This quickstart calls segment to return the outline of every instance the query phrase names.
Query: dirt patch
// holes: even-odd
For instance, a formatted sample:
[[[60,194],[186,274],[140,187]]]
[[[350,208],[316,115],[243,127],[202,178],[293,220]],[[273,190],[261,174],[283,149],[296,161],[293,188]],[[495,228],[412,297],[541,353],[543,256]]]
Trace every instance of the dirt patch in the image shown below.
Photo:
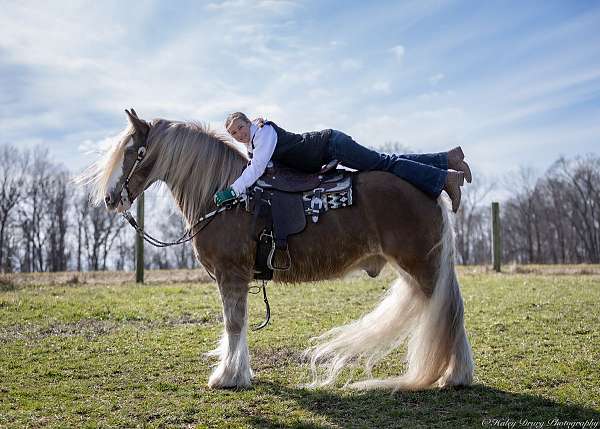
[[[95,272],[68,272],[46,273],[22,273],[0,274],[0,291],[10,291],[30,286],[63,285],[70,285],[75,286],[84,284],[97,285],[108,284],[113,285],[135,283],[135,272],[113,271],[97,271]],[[183,270],[145,270],[145,284],[168,283],[204,283],[213,281],[204,268],[199,269]]]
[[[151,321],[135,320],[129,320],[125,321],[111,320],[83,319],[73,323],[58,323],[43,327],[28,324],[20,325],[14,325],[6,327],[0,327],[0,344],[18,340],[29,340],[37,341],[51,336],[64,337],[82,336],[89,340],[93,339],[100,336],[112,333],[127,326],[132,326],[136,329],[141,330],[147,330],[186,325],[213,325],[221,322],[219,315],[206,315],[199,317],[195,317],[191,315],[180,315],[182,316],[168,319]]]
[[[5,292],[14,291],[17,287],[17,286],[15,282],[15,275],[10,274],[6,274],[4,275],[0,275],[0,292]]]
[[[115,331],[119,324],[115,321],[88,319],[83,319],[75,323],[59,324],[55,324],[45,327],[41,327],[30,324],[22,325],[16,325],[0,328],[0,343],[4,343],[17,340],[39,340],[51,336],[71,337],[72,336],[83,336],[89,339]]]
[[[251,350],[252,366],[257,370],[263,370],[273,368],[280,368],[292,364],[299,364],[302,360],[302,351],[288,348],[277,348],[270,347],[266,348],[262,348]]]

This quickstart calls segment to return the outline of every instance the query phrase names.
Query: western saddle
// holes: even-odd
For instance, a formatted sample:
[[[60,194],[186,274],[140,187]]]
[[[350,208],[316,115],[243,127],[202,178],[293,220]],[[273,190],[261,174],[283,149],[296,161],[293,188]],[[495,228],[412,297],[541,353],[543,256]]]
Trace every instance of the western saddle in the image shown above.
[[[334,160],[325,166],[317,174],[307,174],[270,162],[265,172],[246,193],[245,207],[253,216],[254,228],[258,244],[255,262],[254,279],[271,280],[274,271],[285,271],[291,268],[292,262],[287,242],[288,236],[302,232],[307,226],[306,216],[310,216],[313,223],[317,223],[320,216],[329,210],[350,206],[352,202],[352,173],[347,170],[337,168],[338,162]],[[259,218],[263,219],[260,225],[267,225],[256,230]],[[274,260],[283,260],[277,265]]]

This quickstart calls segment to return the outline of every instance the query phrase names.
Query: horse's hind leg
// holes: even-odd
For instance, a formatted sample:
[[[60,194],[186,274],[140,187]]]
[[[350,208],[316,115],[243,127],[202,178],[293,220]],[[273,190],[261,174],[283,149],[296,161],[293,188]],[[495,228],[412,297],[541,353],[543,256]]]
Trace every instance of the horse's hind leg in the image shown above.
[[[208,354],[217,356],[220,360],[209,379],[208,385],[212,388],[236,388],[247,387],[251,384],[252,372],[250,367],[247,340],[247,325],[248,313],[247,308],[248,286],[246,281],[225,276],[219,276],[219,287],[223,306],[224,332],[218,348]]]

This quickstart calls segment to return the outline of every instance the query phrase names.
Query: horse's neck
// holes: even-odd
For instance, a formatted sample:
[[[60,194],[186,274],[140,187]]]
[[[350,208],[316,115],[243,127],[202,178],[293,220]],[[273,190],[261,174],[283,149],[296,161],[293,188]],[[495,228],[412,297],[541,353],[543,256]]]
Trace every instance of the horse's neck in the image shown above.
[[[167,186],[169,187],[179,209],[189,225],[193,225],[199,218],[216,209],[213,199],[214,193],[230,185],[241,173],[247,161],[240,157],[238,160],[231,161],[231,165],[228,169],[230,174],[221,174],[221,180],[215,180],[214,174],[216,170],[214,167],[215,163],[210,164],[212,168],[206,169],[200,180],[200,184],[190,173],[189,180],[179,183],[169,183],[168,178],[166,181]]]

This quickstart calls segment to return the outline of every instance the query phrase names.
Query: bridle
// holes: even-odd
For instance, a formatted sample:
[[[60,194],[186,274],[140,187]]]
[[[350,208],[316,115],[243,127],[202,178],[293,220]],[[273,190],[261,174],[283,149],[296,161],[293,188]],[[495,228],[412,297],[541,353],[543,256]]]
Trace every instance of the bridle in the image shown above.
[[[146,155],[147,151],[146,144],[147,146],[147,134],[142,144],[138,149],[136,160],[130,169],[121,187],[121,190],[119,194],[121,199],[121,203],[123,204],[126,202],[131,205],[131,193],[129,189],[129,182],[137,167],[143,160]]]

